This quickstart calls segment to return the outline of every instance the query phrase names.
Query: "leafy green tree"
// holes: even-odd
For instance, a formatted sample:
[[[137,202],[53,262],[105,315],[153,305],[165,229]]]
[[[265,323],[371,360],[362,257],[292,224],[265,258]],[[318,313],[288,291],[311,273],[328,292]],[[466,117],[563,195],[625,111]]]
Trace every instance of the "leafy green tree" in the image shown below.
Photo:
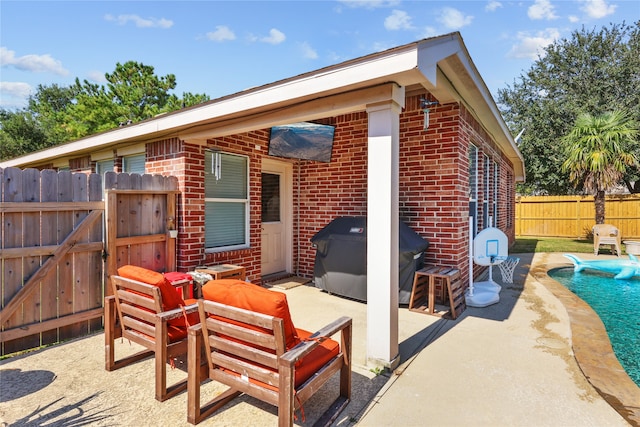
[[[165,109],[168,111],[175,111],[179,109],[196,105],[203,103],[209,100],[209,96],[202,94],[194,94],[188,92],[184,93],[182,98],[172,95],[168,101]]]
[[[586,113],[579,115],[574,126],[564,138],[566,157],[561,169],[569,172],[569,179],[577,186],[581,186],[588,192],[594,195],[595,211],[595,224],[603,224],[605,219],[605,192],[612,189],[620,182],[628,167],[638,167],[638,159],[629,148],[638,144],[637,137],[639,132],[637,123],[622,111],[618,110],[596,116]]]
[[[14,157],[26,153],[36,151],[47,146],[47,138],[45,133],[34,118],[32,114],[26,111],[13,112],[5,109],[0,109],[0,159],[5,159]]]
[[[123,64],[117,63],[115,72],[104,74],[107,81],[106,86],[76,79],[74,84],[68,87],[39,85],[35,94],[30,97],[27,108],[14,113],[5,111],[0,116],[0,139],[4,148],[0,151],[0,160],[25,154],[35,150],[71,141],[93,134],[151,118],[158,114],[173,111],[208,101],[209,97],[205,94],[183,93],[182,99],[169,92],[176,88],[176,78],[172,73],[162,77],[155,76],[154,68],[134,61],[130,61]]]
[[[164,111],[170,97],[169,91],[176,87],[176,80],[175,75],[169,74],[163,77],[157,77],[154,72],[154,68],[134,61],[130,61],[124,64],[117,63],[115,72],[105,75],[108,82],[107,87],[107,93],[113,103],[122,120],[126,122],[127,120],[138,121],[148,119]]]
[[[627,111],[634,118],[640,118],[640,25],[639,21],[632,25],[622,24],[612,24],[599,30],[581,30],[573,32],[569,38],[558,40],[547,47],[544,54],[514,84],[498,91],[498,101],[505,120],[515,135],[523,129],[525,130],[518,144],[525,160],[527,180],[517,188],[521,194],[540,194],[561,195],[581,192],[583,188],[572,186],[567,172],[561,168],[566,156],[561,140],[570,130],[578,116],[583,113],[600,115],[613,109]],[[623,177],[630,191],[640,193],[640,169],[630,166]],[[640,157],[640,147],[635,146],[632,150]]]
[[[77,89],[73,87],[65,87],[55,84],[48,86],[38,85],[35,94],[29,97],[28,106],[24,112],[33,116],[34,122],[46,136],[47,144],[54,145],[64,142],[70,137],[66,125],[66,116],[68,108],[70,108],[76,100],[78,93]]]

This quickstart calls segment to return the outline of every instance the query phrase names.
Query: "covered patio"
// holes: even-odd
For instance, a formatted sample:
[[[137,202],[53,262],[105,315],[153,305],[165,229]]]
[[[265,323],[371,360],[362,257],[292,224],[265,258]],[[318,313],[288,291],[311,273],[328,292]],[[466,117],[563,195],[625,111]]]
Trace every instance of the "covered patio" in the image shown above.
[[[630,387],[607,372],[605,376],[613,390],[598,383],[598,375],[576,361],[576,332],[572,330],[566,301],[545,284],[542,277],[549,265],[568,265],[560,254],[520,254],[521,262],[515,271],[513,284],[503,284],[500,303],[486,308],[468,308],[455,322],[399,308],[399,346],[402,363],[393,371],[373,372],[366,364],[367,304],[327,294],[308,284],[285,290],[295,325],[312,331],[344,314],[353,317],[353,376],[352,401],[333,424],[337,426],[360,425],[626,425],[640,422],[638,407],[640,389]],[[113,372],[104,371],[104,334],[91,336],[0,361],[0,421],[5,425],[159,425],[186,426],[186,392],[161,403],[154,399],[154,362],[149,359]],[[277,409],[251,398],[240,397],[199,425],[277,425]],[[331,382],[304,405],[304,421],[298,411],[297,425],[313,425],[335,397],[336,389]],[[221,391],[216,383],[203,385],[204,400]],[[118,351],[136,351],[135,345],[124,342],[118,345]],[[620,403],[615,408],[598,393],[598,389]],[[170,376],[185,375],[179,364]],[[599,363],[608,366],[604,354]],[[591,336],[591,342],[603,342]]]

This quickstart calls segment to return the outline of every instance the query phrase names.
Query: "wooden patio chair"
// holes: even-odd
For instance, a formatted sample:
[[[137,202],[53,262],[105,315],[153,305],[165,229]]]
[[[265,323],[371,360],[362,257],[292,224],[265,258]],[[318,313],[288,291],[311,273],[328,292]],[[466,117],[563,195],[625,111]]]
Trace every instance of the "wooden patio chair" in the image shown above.
[[[351,379],[352,319],[347,317],[341,317],[313,334],[294,327],[290,317],[285,294],[237,280],[224,279],[209,282],[202,288],[205,299],[198,302],[201,323],[189,328],[188,395],[188,422],[195,425],[243,393],[278,407],[278,426],[293,426],[294,411],[299,408],[328,380],[338,371],[340,377],[339,396],[321,417],[321,423],[330,424],[351,400]],[[201,383],[207,379],[214,380],[230,388],[203,406],[200,399]],[[341,331],[341,343],[336,342],[329,337]],[[203,345],[206,361],[203,365]]]
[[[134,266],[125,266],[118,270],[119,275],[110,276],[114,294],[105,298],[105,367],[107,371],[113,371],[155,354],[155,398],[162,402],[187,388],[187,378],[167,387],[166,366],[174,357],[186,354],[188,349],[187,330],[188,326],[199,322],[195,300],[187,300],[192,305],[186,305],[173,286],[168,283],[162,274]],[[147,349],[115,361],[115,342],[120,337],[137,343]]]
[[[594,246],[594,255],[598,256],[600,245],[610,245],[612,255],[615,251],[618,257],[621,255],[621,236],[617,227],[609,224],[597,224],[592,227]]]

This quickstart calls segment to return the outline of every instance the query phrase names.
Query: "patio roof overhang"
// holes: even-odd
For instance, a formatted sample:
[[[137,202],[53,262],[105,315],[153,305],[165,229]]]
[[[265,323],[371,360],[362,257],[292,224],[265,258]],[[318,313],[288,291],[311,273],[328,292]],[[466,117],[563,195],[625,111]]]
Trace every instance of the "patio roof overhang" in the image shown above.
[[[317,119],[357,111],[364,111],[369,106],[392,99],[395,87],[404,87],[406,92],[425,88],[443,104],[457,102],[464,104],[491,136],[514,165],[516,180],[524,181],[524,162],[515,142],[504,122],[494,101],[473,63],[458,32],[408,44],[262,86],[249,89],[188,108],[37,152],[0,163],[0,167],[37,167],[61,158],[75,157],[148,141],[176,137],[190,142],[203,144],[209,139],[293,122]]]

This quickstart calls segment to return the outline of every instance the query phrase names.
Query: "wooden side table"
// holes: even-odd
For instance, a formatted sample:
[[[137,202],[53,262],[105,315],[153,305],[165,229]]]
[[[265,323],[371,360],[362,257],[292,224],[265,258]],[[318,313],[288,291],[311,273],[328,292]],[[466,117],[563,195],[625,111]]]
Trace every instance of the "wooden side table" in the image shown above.
[[[221,265],[205,266],[197,267],[195,271],[208,274],[212,276],[214,280],[223,279],[232,279],[245,280],[246,276],[246,271],[245,267],[229,264],[219,264]]]
[[[432,265],[426,265],[425,267],[415,272],[413,287],[408,310],[442,317],[448,314],[452,319],[456,319],[464,300],[459,280],[460,276],[459,270],[454,268],[444,266]],[[442,302],[448,300],[450,310],[446,311],[435,310],[436,300],[435,295],[436,279],[442,280],[443,292],[447,294],[441,298]]]
[[[246,280],[246,272],[245,267],[231,264],[218,264],[220,265],[204,266],[200,266],[195,269],[196,272],[211,275],[213,280],[226,279],[231,279]],[[202,295],[202,291],[201,288],[204,283],[195,282],[196,294],[199,299]]]

